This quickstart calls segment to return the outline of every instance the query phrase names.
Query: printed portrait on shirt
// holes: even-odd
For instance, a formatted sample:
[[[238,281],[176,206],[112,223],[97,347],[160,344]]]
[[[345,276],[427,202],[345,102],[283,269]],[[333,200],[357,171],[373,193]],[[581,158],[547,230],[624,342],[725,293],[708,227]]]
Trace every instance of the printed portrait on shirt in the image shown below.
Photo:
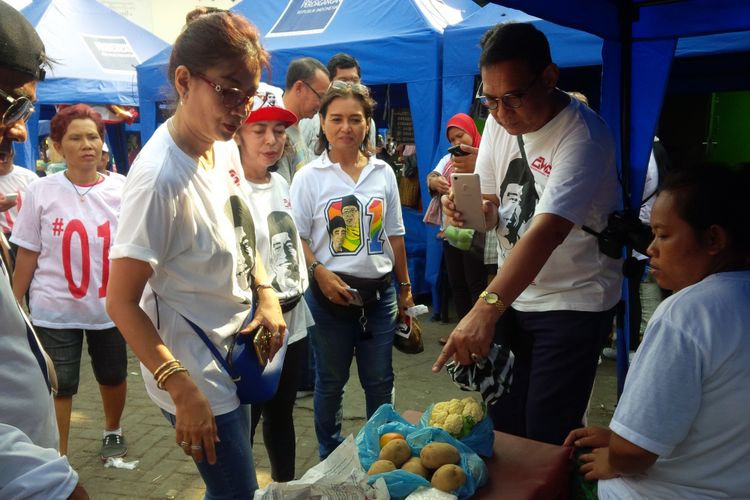
[[[291,217],[288,213],[280,211],[270,212],[267,219],[270,244],[270,265],[268,271],[273,287],[279,294],[281,299],[299,295],[300,285],[299,250],[297,246],[297,229]]]
[[[358,253],[362,246],[362,211],[360,203],[356,196],[352,195],[348,195],[328,203],[327,216],[329,223],[330,248],[333,255]],[[334,247],[334,242],[331,224],[330,222],[339,217],[344,222],[344,235],[343,240],[339,245],[338,240],[340,233],[340,221],[335,222],[338,224],[336,235],[337,242]]]
[[[252,276],[255,264],[255,249],[256,247],[254,223],[250,211],[243,200],[235,195],[231,195],[225,210],[227,216],[233,223],[235,231],[237,254],[237,266],[235,271],[239,286],[244,290],[248,290],[252,283]]]
[[[498,235],[501,251],[505,257],[518,241],[520,237],[527,229],[533,217],[536,205],[539,199],[533,175],[525,161],[521,158],[516,158],[510,162],[507,172],[501,185],[500,202],[500,219]]]

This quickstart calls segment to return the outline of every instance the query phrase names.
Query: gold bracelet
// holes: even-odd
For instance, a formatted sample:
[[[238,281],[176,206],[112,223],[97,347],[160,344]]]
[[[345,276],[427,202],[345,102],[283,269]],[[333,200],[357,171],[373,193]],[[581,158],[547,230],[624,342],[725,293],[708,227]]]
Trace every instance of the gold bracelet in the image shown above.
[[[160,365],[153,373],[154,379],[157,380],[160,376],[162,372],[171,366],[176,365],[182,366],[179,360],[175,359],[171,359],[171,360],[165,362]]]
[[[157,382],[157,387],[162,390],[165,390],[165,385],[164,385],[168,378],[177,373],[184,372],[189,375],[188,370],[182,366],[178,366],[170,369],[163,374]]]

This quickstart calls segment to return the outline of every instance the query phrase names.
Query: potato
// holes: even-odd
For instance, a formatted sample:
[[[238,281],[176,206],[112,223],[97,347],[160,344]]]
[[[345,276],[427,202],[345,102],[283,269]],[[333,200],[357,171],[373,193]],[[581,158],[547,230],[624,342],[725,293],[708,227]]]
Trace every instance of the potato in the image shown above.
[[[392,471],[396,469],[394,463],[388,460],[376,460],[371,466],[368,471],[368,475],[371,475],[388,472]]]
[[[460,466],[452,464],[446,464],[437,469],[432,476],[431,483],[433,487],[445,492],[452,492],[465,484],[466,480],[466,476],[463,470]]]
[[[397,467],[399,467],[407,461],[411,456],[411,449],[405,440],[395,439],[385,444],[385,446],[380,450],[379,459],[384,460],[390,460]]]
[[[423,465],[419,457],[412,457],[405,463],[401,466],[401,469],[418,475],[427,479],[429,476],[429,472]]]
[[[456,464],[460,462],[460,455],[457,449],[448,443],[434,442],[425,446],[420,453],[420,457],[423,465],[429,469],[437,469],[446,464]]]

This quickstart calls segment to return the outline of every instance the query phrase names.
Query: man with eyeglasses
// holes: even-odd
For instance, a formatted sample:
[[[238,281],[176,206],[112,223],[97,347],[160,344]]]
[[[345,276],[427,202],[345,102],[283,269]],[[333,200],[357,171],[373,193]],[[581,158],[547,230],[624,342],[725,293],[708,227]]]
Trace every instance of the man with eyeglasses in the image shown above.
[[[292,112],[300,119],[313,117],[320,108],[322,98],[327,90],[330,83],[327,69],[321,62],[314,58],[304,57],[292,61],[287,69],[283,102],[283,107]],[[285,178],[290,184],[297,170],[313,159],[312,151],[308,148],[302,137],[298,124],[286,128],[287,140],[287,146],[282,157],[277,163],[277,172]]]
[[[0,386],[3,390],[0,403],[0,497],[9,498],[89,498],[78,482],[78,476],[65,458],[58,453],[58,433],[53,405],[54,371],[36,336],[14,298],[9,281],[9,272],[0,259]],[[0,155],[9,155],[14,142],[24,142],[27,137],[25,121],[33,110],[37,81],[43,79],[47,62],[43,43],[29,22],[16,10],[0,0]]]
[[[482,38],[480,64],[482,82],[477,97],[490,111],[475,167],[480,177],[487,228],[496,229],[499,241],[499,272],[464,319],[457,326],[432,369],[437,372],[450,357],[462,364],[472,364],[487,355],[493,342],[507,346],[515,353],[513,389],[489,409],[496,430],[560,445],[570,430],[579,426],[586,410],[600,350],[611,329],[615,306],[620,297],[621,262],[599,252],[596,238],[582,231],[583,224],[599,231],[606,226],[608,214],[620,207],[613,137],[600,116],[556,87],[560,71],[552,61],[546,36],[529,23],[510,23],[493,26]],[[443,196],[444,212],[460,226],[463,219],[449,196]]]

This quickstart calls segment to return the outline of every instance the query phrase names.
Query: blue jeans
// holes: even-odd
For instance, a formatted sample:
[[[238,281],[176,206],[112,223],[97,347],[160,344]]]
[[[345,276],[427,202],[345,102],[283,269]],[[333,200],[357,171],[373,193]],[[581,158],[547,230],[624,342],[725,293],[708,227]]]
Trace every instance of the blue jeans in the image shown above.
[[[221,415],[215,417],[220,442],[216,443],[217,462],[211,466],[205,459],[201,462],[195,462],[200,474],[206,486],[205,500],[229,500],[252,499],[255,491],[258,487],[250,442],[250,406],[241,404],[237,409],[229,413]],[[175,416],[163,410],[161,411],[174,428]]]
[[[349,378],[351,361],[356,357],[360,381],[365,393],[367,419],[383,404],[393,402],[393,384],[392,353],[397,311],[396,290],[390,286],[382,295],[379,301],[368,306],[366,310],[367,324],[364,332],[358,319],[346,319],[335,317],[320,305],[309,289],[306,295],[307,302],[316,323],[311,330],[311,341],[315,357],[316,374],[314,400],[314,419],[321,460],[326,458],[343,440],[341,435],[343,390]]]

